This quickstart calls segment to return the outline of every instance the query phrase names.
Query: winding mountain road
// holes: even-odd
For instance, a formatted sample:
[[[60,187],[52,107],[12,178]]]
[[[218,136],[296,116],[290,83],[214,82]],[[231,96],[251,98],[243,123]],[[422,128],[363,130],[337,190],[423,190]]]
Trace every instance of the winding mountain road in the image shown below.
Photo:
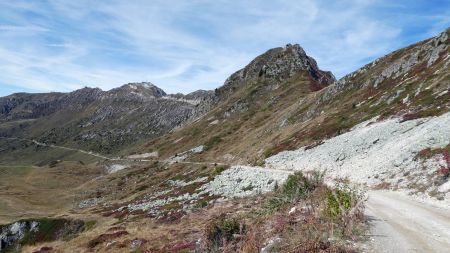
[[[380,191],[370,191],[366,207],[366,214],[369,220],[371,227],[371,231],[372,249],[368,252],[387,253],[419,252],[428,253],[450,253],[450,210],[441,209],[433,206],[416,201],[396,192]]]
[[[85,150],[67,147],[55,145],[53,144],[48,144],[37,141],[33,139],[29,139],[10,137],[0,137],[0,139],[17,140],[29,142],[31,142],[38,146],[54,148],[59,149],[74,151],[83,153],[88,155],[107,160],[115,160],[113,159],[100,154]]]
[[[59,149],[74,151],[82,153],[102,159],[112,161],[123,161],[146,162],[152,162],[156,161],[166,163],[171,162],[167,160],[148,159],[144,159],[122,158],[111,158],[101,154],[90,151],[86,151],[86,150],[68,147],[55,145],[53,144],[47,144],[33,139],[29,139],[10,137],[0,137],[0,139],[18,140],[22,141],[31,142],[36,145],[39,146],[52,148]],[[177,161],[172,163],[176,163],[185,164],[208,165],[215,165],[226,166],[230,164],[215,162],[202,162],[182,161]]]

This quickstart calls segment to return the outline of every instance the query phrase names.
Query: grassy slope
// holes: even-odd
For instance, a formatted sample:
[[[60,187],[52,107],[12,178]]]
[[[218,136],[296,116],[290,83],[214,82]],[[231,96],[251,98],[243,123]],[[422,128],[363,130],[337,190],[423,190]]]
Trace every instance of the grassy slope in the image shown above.
[[[281,126],[288,123],[290,113],[303,107],[305,102],[316,95],[310,89],[312,82],[305,72],[299,74],[274,86],[269,80],[256,80],[242,86],[228,98],[220,103],[211,111],[198,120],[167,135],[146,144],[145,150],[158,150],[164,157],[187,150],[200,145],[205,145],[208,151],[196,157],[198,160],[225,161],[224,154],[231,154],[237,157],[232,160],[244,162],[254,162],[254,154],[262,155],[264,148],[269,145],[287,130]],[[240,108],[241,104],[244,110],[237,109],[233,112],[233,108]]]
[[[86,166],[73,162],[63,162],[52,168],[46,167],[20,166],[0,165],[0,223],[2,224],[14,221],[23,218],[28,218],[45,217],[57,214],[67,210],[73,207],[73,201],[77,193],[84,190],[82,186],[85,182],[101,174],[101,170],[92,166]]]

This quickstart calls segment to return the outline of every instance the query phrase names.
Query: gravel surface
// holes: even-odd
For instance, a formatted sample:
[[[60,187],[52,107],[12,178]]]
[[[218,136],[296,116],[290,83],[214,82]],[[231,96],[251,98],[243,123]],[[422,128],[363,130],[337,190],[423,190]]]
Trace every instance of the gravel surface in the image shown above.
[[[437,208],[431,205],[425,205],[397,192],[377,191],[370,191],[367,203],[366,213],[369,218],[371,226],[371,236],[372,244],[369,252],[385,253],[420,252],[424,252],[444,253],[449,252],[450,246],[450,209]]]
[[[290,172],[283,171],[272,169],[266,169],[261,167],[239,166],[236,166],[224,171],[210,182],[202,186],[202,193],[207,193],[211,195],[217,195],[227,197],[241,197],[253,195],[255,194],[269,192],[273,190],[276,184],[280,185],[286,180]]]

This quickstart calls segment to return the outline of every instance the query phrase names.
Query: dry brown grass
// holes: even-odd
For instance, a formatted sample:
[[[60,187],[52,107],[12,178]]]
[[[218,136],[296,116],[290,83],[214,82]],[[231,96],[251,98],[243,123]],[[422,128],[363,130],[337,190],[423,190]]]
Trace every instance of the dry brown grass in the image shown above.
[[[75,162],[63,162],[52,168],[46,167],[22,166],[0,166],[0,223],[8,223],[23,218],[34,218],[51,216],[66,212],[73,207],[73,201],[76,194],[82,187],[84,183],[96,177],[102,173],[98,167],[81,165]]]
[[[274,198],[279,198],[278,193],[268,194],[252,197],[217,202],[204,208],[195,209],[173,222],[149,218],[138,214],[125,216],[121,218],[105,217],[99,214],[92,214],[94,209],[73,210],[64,217],[76,219],[82,218],[97,221],[96,225],[92,228],[67,241],[58,241],[39,244],[25,247],[24,252],[33,252],[45,247],[53,248],[53,252],[132,252],[187,252],[199,246],[198,239],[205,238],[205,229],[218,222],[218,216],[226,219],[233,218],[233,222],[229,223],[232,228],[227,240],[222,243],[219,252],[256,252],[264,246],[268,239],[279,237],[283,238],[278,247],[283,252],[304,252],[299,249],[309,248],[314,253],[316,249],[320,249],[324,252],[352,252],[347,249],[345,241],[348,236],[344,235],[342,221],[324,217],[322,210],[324,205],[323,198],[325,189],[320,186],[312,190],[305,191],[303,197],[293,202],[282,202],[281,206],[269,207],[268,203]],[[296,211],[288,213],[295,206]],[[354,228],[361,223],[354,223]],[[131,172],[122,172],[127,175]],[[108,181],[107,177],[103,180]]]

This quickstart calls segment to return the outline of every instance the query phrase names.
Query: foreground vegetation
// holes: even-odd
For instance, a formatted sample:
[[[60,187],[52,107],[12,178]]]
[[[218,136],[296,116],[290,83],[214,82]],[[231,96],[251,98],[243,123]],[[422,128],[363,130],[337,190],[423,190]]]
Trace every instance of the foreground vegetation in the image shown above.
[[[204,230],[203,249],[209,252],[260,252],[262,248],[264,252],[356,252],[351,242],[362,238],[365,229],[364,218],[364,195],[348,186],[345,182],[341,182],[332,188],[325,185],[321,174],[317,173],[306,175],[299,172],[293,175],[289,176],[288,180],[271,194],[267,195],[260,205],[246,212],[230,213],[223,213],[210,219]]]

